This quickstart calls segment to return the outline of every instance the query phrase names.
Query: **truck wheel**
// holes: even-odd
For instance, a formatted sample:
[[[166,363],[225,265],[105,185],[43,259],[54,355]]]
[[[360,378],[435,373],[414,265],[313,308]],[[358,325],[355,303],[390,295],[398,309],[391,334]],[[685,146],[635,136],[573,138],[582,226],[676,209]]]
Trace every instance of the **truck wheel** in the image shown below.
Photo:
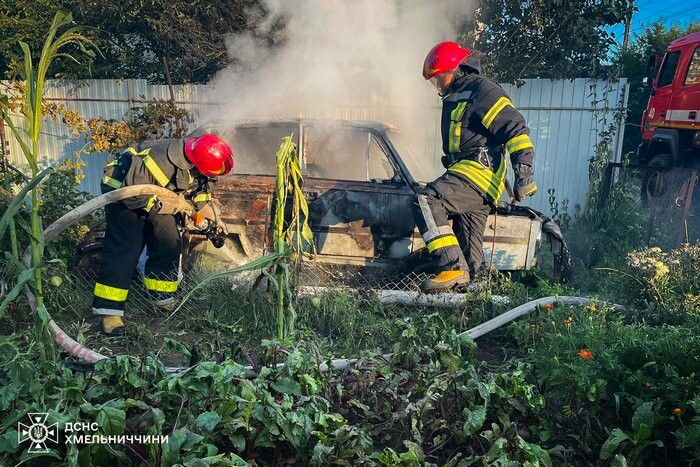
[[[648,207],[663,197],[669,189],[667,175],[672,164],[672,158],[670,154],[658,154],[652,158],[648,165],[650,167],[642,177],[641,194],[641,201],[644,206]]]

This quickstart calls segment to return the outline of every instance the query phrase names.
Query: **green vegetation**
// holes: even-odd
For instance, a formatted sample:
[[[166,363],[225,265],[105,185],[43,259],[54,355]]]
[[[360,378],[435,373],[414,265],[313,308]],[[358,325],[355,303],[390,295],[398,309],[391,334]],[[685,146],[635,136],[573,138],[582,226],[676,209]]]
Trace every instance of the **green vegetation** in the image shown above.
[[[551,284],[538,270],[515,278],[497,274],[484,292],[467,294],[468,301],[459,307],[431,308],[381,304],[374,295],[358,296],[340,288],[315,295],[295,295],[293,278],[299,265],[289,259],[307,237],[302,223],[293,223],[279,210],[276,253],[250,266],[246,276],[277,264],[267,275],[276,287],[268,292],[260,281],[255,291],[237,281],[241,274],[190,275],[183,285],[188,298],[170,317],[146,307],[129,310],[129,330],[125,340],[101,338],[84,322],[92,290],[75,272],[75,245],[86,229],[78,225],[51,245],[43,246],[42,227],[85,199],[74,186],[78,167],[69,164],[43,176],[33,169],[31,181],[16,174],[3,174],[0,275],[3,302],[0,317],[0,465],[155,465],[216,466],[341,465],[425,466],[684,465],[700,461],[700,244],[687,244],[670,251],[642,247],[646,214],[637,202],[634,180],[619,177],[605,202],[596,198],[600,174],[594,161],[591,203],[572,218],[563,218],[577,265],[574,285]],[[545,306],[473,342],[463,332],[535,297],[576,294],[582,288],[602,299],[589,307]],[[111,357],[93,366],[79,362],[46,341],[48,311],[78,341]],[[279,199],[287,199],[297,221],[305,218],[293,148],[285,142],[281,151]],[[47,442],[48,452],[30,453],[19,423],[28,424],[28,413],[46,413],[60,428],[59,443]],[[41,120],[41,82],[28,61],[30,138]],[[109,444],[70,443],[65,428],[68,423],[91,427],[81,434],[119,437]],[[47,41],[50,58],[69,36],[61,35],[52,43],[57,28],[71,20],[58,15]],[[320,371],[335,358],[358,358],[346,369]],[[40,316],[31,316],[25,294],[27,285],[39,301]],[[167,435],[168,443],[134,443],[127,437]],[[24,153],[36,169],[36,141]],[[623,313],[604,305],[603,299],[627,305]],[[30,268],[21,263],[21,252],[32,251]],[[42,262],[45,249],[58,261]],[[144,292],[133,286],[129,300]]]

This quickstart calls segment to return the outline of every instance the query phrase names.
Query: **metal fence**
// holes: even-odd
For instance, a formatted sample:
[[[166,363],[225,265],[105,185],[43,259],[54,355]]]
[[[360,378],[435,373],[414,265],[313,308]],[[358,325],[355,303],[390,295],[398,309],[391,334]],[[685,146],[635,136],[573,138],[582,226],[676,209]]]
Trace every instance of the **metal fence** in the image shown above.
[[[558,201],[568,200],[568,206],[584,205],[588,184],[588,162],[611,128],[612,136],[606,149],[611,161],[619,162],[625,123],[619,111],[625,107],[629,87],[625,78],[615,81],[579,78],[572,80],[555,80],[539,79],[525,80],[522,86],[503,84],[504,88],[528,122],[536,152],[535,172],[540,192],[526,201],[527,205],[541,212],[550,213],[547,191],[553,189]],[[170,99],[170,89],[164,85],[150,85],[144,80],[48,80],[45,98],[77,111],[86,118],[99,117],[127,120],[135,108],[155,99]],[[368,98],[368,102],[356,102],[330,109],[300,109],[293,115],[284,114],[274,108],[266,109],[266,117],[309,117],[360,120],[385,120],[391,115],[410,116],[412,124],[410,149],[420,163],[433,168],[425,172],[437,176],[442,170],[440,163],[439,118],[440,104],[436,97],[433,106],[418,108],[407,103],[378,102]],[[228,118],[229,107],[218,98],[213,87],[205,85],[172,86],[177,105],[190,111],[193,118],[192,129],[213,118]],[[84,138],[75,138],[65,124],[45,119],[39,147],[42,166],[56,165],[80,150],[85,144]],[[106,154],[91,154],[83,159],[87,164],[84,169],[85,176],[80,188],[97,195]],[[20,149],[12,137],[10,141],[10,162],[20,168],[24,165]],[[22,128],[23,121],[16,117],[15,124]]]
[[[645,227],[644,239],[647,246],[658,246],[664,249],[676,248],[683,243],[692,243],[700,240],[700,186],[698,182],[699,169],[663,168],[631,164],[612,163],[607,166],[602,185],[602,196],[603,202],[609,197],[613,189],[623,189],[629,198],[637,202],[642,212],[648,215]]]

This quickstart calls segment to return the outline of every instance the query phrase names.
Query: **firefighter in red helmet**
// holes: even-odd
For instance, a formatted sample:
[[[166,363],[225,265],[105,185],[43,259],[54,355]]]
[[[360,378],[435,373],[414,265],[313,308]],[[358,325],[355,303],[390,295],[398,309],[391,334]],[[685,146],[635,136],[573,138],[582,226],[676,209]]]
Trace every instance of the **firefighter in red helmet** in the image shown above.
[[[418,192],[414,205],[414,217],[430,255],[435,274],[420,285],[424,292],[442,291],[466,284],[483,268],[483,235],[488,214],[498,202],[504,189],[509,157],[515,174],[514,197],[520,202],[537,191],[533,178],[533,146],[525,120],[499,85],[480,74],[480,64],[470,49],[464,48],[454,42],[442,42],[433,47],[426,56],[423,69],[423,77],[435,86],[443,102],[441,121],[442,148],[444,153],[441,160],[447,172]],[[448,224],[451,218],[453,227]]]
[[[144,275],[144,285],[156,306],[167,308],[174,305],[178,282],[181,248],[181,237],[179,225],[185,215],[200,220],[200,226],[209,225],[209,219],[202,219],[198,212],[212,212],[207,207],[212,198],[210,188],[216,177],[230,172],[234,165],[234,153],[228,144],[216,134],[207,134],[185,140],[179,139],[168,139],[144,142],[136,148],[129,148],[105,165],[101,186],[102,193],[123,187],[141,184],[154,184],[179,194],[176,199],[159,199],[155,196],[139,196],[105,206],[107,226],[104,244],[105,257],[102,269],[93,293],[92,313],[102,317],[102,330],[106,335],[118,336],[124,333],[124,307],[135,268],[144,247],[147,252]]]

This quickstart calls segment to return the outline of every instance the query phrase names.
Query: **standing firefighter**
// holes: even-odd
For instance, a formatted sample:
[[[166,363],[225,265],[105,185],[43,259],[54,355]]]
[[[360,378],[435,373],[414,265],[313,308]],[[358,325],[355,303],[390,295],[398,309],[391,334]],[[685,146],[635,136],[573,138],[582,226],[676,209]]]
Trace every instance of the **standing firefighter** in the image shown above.
[[[212,133],[186,140],[170,139],[141,143],[137,149],[129,148],[105,166],[101,187],[103,193],[122,187],[143,184],[158,185],[179,194],[176,198],[159,199],[155,196],[140,196],[107,205],[105,209],[107,224],[105,240],[105,259],[99,279],[94,288],[93,313],[102,316],[102,327],[105,334],[116,336],[124,334],[124,306],[134,271],[145,244],[148,258],[145,265],[144,285],[156,306],[171,307],[175,302],[174,294],[177,290],[181,247],[181,237],[179,225],[184,215],[200,221],[197,227],[208,227],[209,221],[197,213],[210,211],[207,207],[211,198],[209,187],[213,177],[230,173],[234,164],[234,153],[225,141]]]
[[[480,75],[479,61],[470,56],[472,51],[452,42],[442,42],[433,47],[425,58],[422,76],[436,87],[443,102],[441,125],[443,152],[442,163],[447,171],[420,191],[414,204],[414,215],[437,274],[421,283],[421,289],[425,292],[441,291],[468,283],[483,266],[483,236],[488,213],[498,202],[504,189],[507,170],[506,149],[510,156],[515,175],[514,194],[516,200],[521,201],[536,192],[537,188],[533,180],[533,147],[526,122],[499,85]],[[453,219],[454,231],[449,225],[448,218]]]

